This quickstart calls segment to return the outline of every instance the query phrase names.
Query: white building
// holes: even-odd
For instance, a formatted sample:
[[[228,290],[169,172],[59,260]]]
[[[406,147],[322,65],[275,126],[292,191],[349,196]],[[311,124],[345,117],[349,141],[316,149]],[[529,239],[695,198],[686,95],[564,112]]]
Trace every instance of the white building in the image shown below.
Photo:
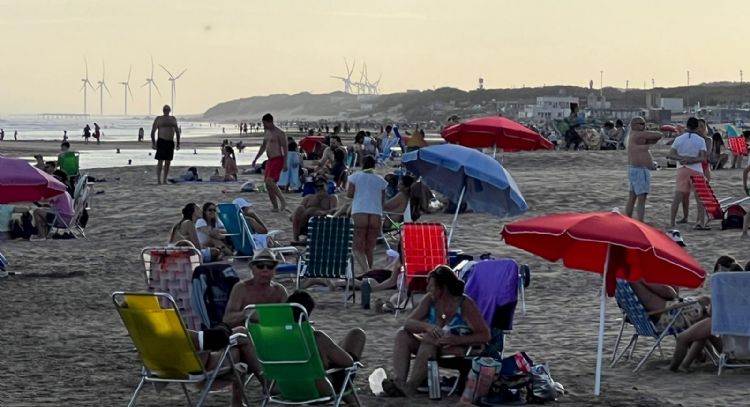
[[[562,96],[545,96],[536,98],[536,105],[532,106],[534,120],[558,120],[562,119],[570,114],[570,103],[579,103],[579,99],[576,97]]]
[[[684,111],[684,105],[683,98],[660,98],[660,108],[669,110],[674,113],[679,113]]]

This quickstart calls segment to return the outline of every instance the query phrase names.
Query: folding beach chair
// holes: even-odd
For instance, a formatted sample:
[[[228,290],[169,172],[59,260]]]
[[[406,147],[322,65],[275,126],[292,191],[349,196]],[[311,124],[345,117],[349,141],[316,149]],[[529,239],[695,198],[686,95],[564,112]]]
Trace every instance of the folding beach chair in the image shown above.
[[[690,178],[699,199],[703,205],[710,220],[721,220],[725,218],[727,208],[733,205],[738,205],[750,199],[750,197],[746,197],[735,200],[731,197],[727,197],[719,200],[708,182],[704,176],[700,175],[692,175]]]
[[[82,218],[85,210],[90,209],[90,202],[93,195],[93,187],[87,182],[88,174],[79,177],[74,188],[73,201],[73,207],[74,213],[69,223],[65,221],[60,214],[55,211],[51,212],[55,215],[51,222],[48,222],[49,234],[62,230],[66,233],[70,233],[74,237],[82,237],[87,240],[88,239],[85,233],[85,225]]]
[[[634,369],[634,373],[638,371],[653,353],[658,348],[661,353],[660,345],[663,339],[668,335],[676,336],[682,331],[673,327],[678,319],[683,318],[682,313],[682,309],[679,308],[669,311],[672,317],[670,321],[663,330],[659,330],[654,323],[649,314],[627,281],[618,279],[616,289],[615,296],[618,304],[623,314],[621,327],[616,341],[612,357],[613,359],[610,367],[614,367],[625,354],[629,351],[628,359],[630,359],[637,344],[637,340],[641,336],[655,339],[655,343]],[[623,334],[626,323],[630,323],[633,327],[635,331],[628,344],[619,355],[617,353]]]
[[[345,306],[349,297],[349,287],[352,283],[352,297],[354,302],[352,253],[353,227],[351,219],[347,217],[334,217],[312,217],[308,222],[308,243],[307,250],[300,258],[297,276],[297,287],[299,288],[300,278],[342,279],[346,281],[344,302]]]
[[[730,151],[731,151],[733,155],[744,156],[748,156],[748,148],[746,139],[742,136],[737,137],[727,137],[728,147]]]
[[[401,237],[403,264],[403,272],[400,278],[397,305],[397,314],[399,309],[404,309],[411,299],[413,305],[413,293],[424,293],[427,286],[427,276],[438,265],[448,265],[448,254],[445,228],[442,224],[434,223],[405,223],[401,230]],[[402,297],[406,297],[402,307]]]
[[[235,250],[234,259],[252,258],[257,248],[256,240],[239,207],[233,203],[221,203],[217,205],[218,215],[224,226]],[[296,263],[288,263],[284,254],[299,255],[299,251],[296,247],[288,246],[286,247],[274,247],[268,248],[281,258],[281,262],[276,269],[276,274],[284,274],[292,276],[296,273],[298,267]]]
[[[360,404],[353,381],[354,376],[361,364],[356,361],[352,367],[325,370],[316,343],[306,310],[300,304],[266,304],[264,305],[248,305],[245,309],[247,315],[246,326],[257,353],[258,360],[261,364],[265,375],[270,384],[264,393],[265,397],[262,406],[272,403],[297,405],[326,403],[339,406],[345,393],[350,392]],[[344,380],[340,388],[336,389],[328,376],[336,372],[344,372]],[[321,394],[317,385],[320,381],[325,383],[331,394]],[[295,322],[293,314],[294,307],[300,311],[299,319]],[[272,389],[279,390],[276,395]]]
[[[193,247],[146,247],[141,252],[141,258],[144,264],[144,275],[147,289],[149,292],[169,294],[175,301],[187,327],[194,330],[200,330],[202,321],[192,304],[192,279],[194,271],[201,263],[201,252]]]
[[[191,384],[203,386],[196,406],[203,405],[217,377],[229,374],[242,388],[243,382],[240,373],[242,369],[240,365],[236,365],[229,351],[231,347],[243,334],[235,334],[231,336],[229,345],[220,351],[221,356],[214,370],[208,372],[202,364],[187,330],[183,323],[176,302],[167,294],[136,293],[114,292],[112,298],[115,306],[138,352],[143,365],[140,381],[128,405],[135,406],[139,394],[146,383],[180,383],[189,405],[192,405],[186,384]],[[249,405],[247,398],[243,392],[243,402]]]
[[[201,319],[201,329],[209,329],[222,322],[230,294],[234,285],[238,283],[240,279],[238,274],[230,264],[213,263],[211,264],[200,265],[195,268],[192,277],[192,288],[191,303],[192,307]]]
[[[723,368],[744,367],[750,367],[750,303],[747,296],[747,290],[750,286],[750,272],[722,272],[713,274],[711,278],[711,292],[712,334],[720,337],[722,344],[722,351],[719,355],[718,368],[718,375],[720,375]]]
[[[402,226],[406,223],[413,223],[412,219],[411,202],[408,202],[406,207],[403,213],[383,212],[384,221],[380,236],[377,240],[382,240],[386,245],[388,249],[392,249],[389,239],[395,239],[400,235]],[[402,221],[398,222],[393,219],[397,216],[402,216]]]

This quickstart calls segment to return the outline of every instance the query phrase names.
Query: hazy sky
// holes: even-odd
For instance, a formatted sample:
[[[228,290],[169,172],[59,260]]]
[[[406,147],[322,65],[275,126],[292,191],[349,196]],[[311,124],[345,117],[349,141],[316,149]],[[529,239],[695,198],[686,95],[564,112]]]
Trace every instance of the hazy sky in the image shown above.
[[[149,73],[151,54],[156,62],[155,79],[163,95],[154,94],[153,104],[156,108],[170,99],[170,88],[162,64],[175,74],[185,68],[189,69],[177,83],[177,113],[201,113],[216,103],[246,96],[305,91],[321,93],[342,89],[342,84],[328,76],[345,74],[344,57],[357,60],[357,71],[366,60],[371,81],[382,72],[382,92],[450,86],[466,89],[475,88],[480,75],[488,88],[570,84],[586,86],[592,78],[599,87],[600,69],[604,71],[604,86],[641,87],[653,77],[657,86],[685,85],[687,69],[691,72],[691,83],[725,80],[738,81],[740,68],[750,74],[750,55],[746,52],[743,16],[750,14],[750,0],[695,1],[691,0],[376,0],[185,0],[173,1],[145,0],[112,1],[106,0],[0,0],[0,114],[44,112],[83,112],[81,81],[84,71],[83,56],[88,58],[90,80],[96,85],[104,59],[111,96],[104,94],[105,114],[123,113],[123,86],[117,83],[126,80],[129,64],[133,65],[131,84],[135,99],[128,106],[129,114],[147,113],[147,88],[140,87]],[[99,96],[89,91],[88,113],[99,112]]]

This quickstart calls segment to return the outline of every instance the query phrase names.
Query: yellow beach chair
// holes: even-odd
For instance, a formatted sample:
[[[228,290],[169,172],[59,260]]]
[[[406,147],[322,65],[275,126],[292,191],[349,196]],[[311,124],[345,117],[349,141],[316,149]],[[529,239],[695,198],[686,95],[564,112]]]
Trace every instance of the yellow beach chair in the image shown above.
[[[214,370],[208,372],[204,367],[180,315],[176,303],[170,295],[162,293],[134,293],[116,292],[111,295],[115,306],[138,352],[143,365],[140,381],[128,405],[135,406],[139,394],[146,383],[163,384],[180,383],[189,405],[192,405],[186,384],[192,384],[201,386],[201,392],[196,406],[203,405],[217,377],[227,374],[233,374],[231,379],[243,386],[242,379],[229,350],[241,334],[232,335],[229,345],[220,351],[221,356]],[[243,402],[249,405],[243,391]]]

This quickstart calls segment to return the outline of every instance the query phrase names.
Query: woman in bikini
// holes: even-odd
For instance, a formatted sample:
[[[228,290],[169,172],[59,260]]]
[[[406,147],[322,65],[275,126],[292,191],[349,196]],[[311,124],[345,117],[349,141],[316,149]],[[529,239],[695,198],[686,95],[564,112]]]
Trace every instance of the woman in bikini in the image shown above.
[[[383,203],[385,199],[385,190],[388,184],[382,176],[374,173],[375,161],[374,157],[368,156],[363,159],[363,170],[349,176],[347,196],[352,199],[351,215],[354,226],[353,249],[355,257],[362,270],[361,274],[369,271],[373,262],[374,250],[377,238],[381,234],[382,223]]]
[[[413,396],[417,394],[417,388],[427,379],[427,361],[442,354],[464,355],[467,347],[486,344],[490,339],[490,331],[474,301],[463,293],[464,285],[448,266],[438,266],[428,276],[427,293],[418,306],[410,315],[405,324],[396,334],[393,353],[393,379],[386,379],[383,383],[384,390],[391,396]],[[412,367],[410,363],[412,354],[416,355]]]

